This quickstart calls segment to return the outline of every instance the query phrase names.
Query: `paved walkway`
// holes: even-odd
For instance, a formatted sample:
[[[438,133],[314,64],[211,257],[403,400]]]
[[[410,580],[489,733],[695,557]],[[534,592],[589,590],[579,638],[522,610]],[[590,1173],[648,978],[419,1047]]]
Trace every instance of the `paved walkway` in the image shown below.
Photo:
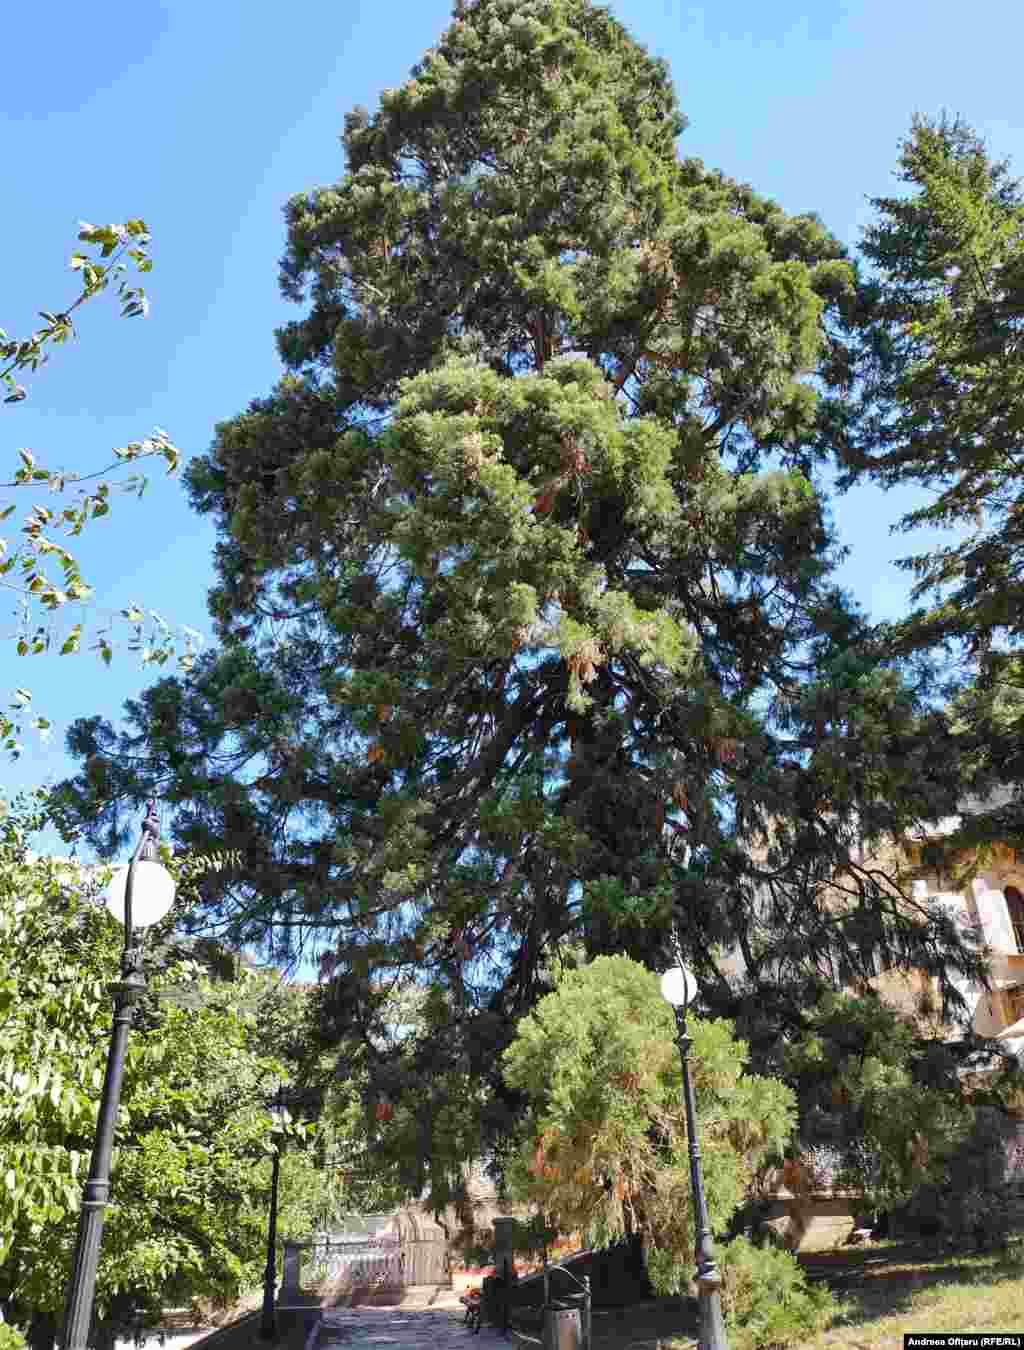
[[[464,1309],[453,1290],[423,1287],[410,1289],[400,1305],[391,1307],[367,1306],[324,1310],[308,1334],[305,1350],[326,1350],[327,1346],[349,1347],[353,1350],[500,1350],[510,1350],[517,1343],[486,1325],[475,1335],[464,1323]]]

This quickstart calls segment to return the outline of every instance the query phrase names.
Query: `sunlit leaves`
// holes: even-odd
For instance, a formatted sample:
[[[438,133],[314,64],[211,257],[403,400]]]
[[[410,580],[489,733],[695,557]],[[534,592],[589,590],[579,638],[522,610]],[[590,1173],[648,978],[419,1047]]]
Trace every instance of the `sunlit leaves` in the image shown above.
[[[14,645],[19,656],[49,650],[50,634],[42,629],[30,635],[31,607],[38,606],[51,615],[71,602],[82,603],[90,599],[94,589],[83,579],[77,558],[55,536],[73,538],[81,535],[86,526],[111,513],[111,482],[103,481],[88,489],[79,484],[103,476],[121,465],[152,458],[162,459],[171,475],[179,468],[180,452],[166,432],[157,427],[151,436],[114,449],[115,462],[106,469],[84,475],[41,465],[32,449],[20,448],[20,464],[7,488],[46,489],[51,495],[74,494],[63,508],[37,502],[28,509],[21,527],[22,543],[12,550],[7,539],[0,539],[0,575],[5,576],[20,568],[21,581],[3,583],[22,596],[22,624]],[[48,358],[48,347],[62,344],[76,334],[72,315],[81,305],[115,284],[123,318],[145,316],[150,302],[141,288],[130,286],[124,276],[131,266],[144,273],[151,270],[149,226],[136,217],[122,224],[97,226],[80,221],[79,241],[99,249],[99,258],[79,250],[72,255],[70,268],[81,276],[82,293],[64,312],[38,311],[45,324],[27,339],[11,338],[0,329],[0,378],[7,388],[5,403],[18,403],[26,397],[26,389],[14,381],[16,371],[36,371]],[[144,645],[136,641],[132,648],[142,652],[144,661],[163,664],[177,654],[181,669],[191,669],[196,645],[188,639],[179,655],[177,640],[164,625],[159,642]],[[12,754],[20,752],[18,724],[0,716],[0,740]],[[136,473],[113,485],[141,497],[148,486],[144,475]],[[81,650],[82,625],[78,623],[58,650],[64,656]],[[105,635],[92,645],[106,665],[113,659],[114,643]],[[59,585],[44,572],[41,560],[49,556],[59,562],[63,575]],[[17,506],[9,503],[0,513],[0,521],[10,518]]]
[[[264,1103],[282,1061],[260,1047],[253,1010],[268,990],[255,974],[215,984],[198,962],[176,959],[172,970],[149,975],[154,989],[188,990],[197,998],[144,999],[130,1034],[97,1291],[99,1321],[116,1316],[115,1331],[135,1314],[158,1312],[170,1285],[184,1297],[232,1297],[257,1278],[263,1251],[271,1124]],[[0,1271],[8,1316],[19,1322],[26,1311],[58,1315],[101,1093],[111,1022],[110,982],[118,973],[123,937],[95,896],[105,877],[66,860],[28,859],[26,839],[48,819],[18,804],[0,823]],[[189,891],[196,878],[226,860],[167,860]],[[309,1216],[286,1199],[285,1214],[309,1223]],[[149,943],[167,942],[173,916]],[[293,1140],[306,1133],[297,1120]]]

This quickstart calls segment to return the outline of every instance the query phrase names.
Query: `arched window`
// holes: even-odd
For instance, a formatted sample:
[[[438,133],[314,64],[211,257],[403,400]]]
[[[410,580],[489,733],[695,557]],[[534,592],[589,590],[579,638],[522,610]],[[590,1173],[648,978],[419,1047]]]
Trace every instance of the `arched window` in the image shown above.
[[[1010,921],[1016,942],[1018,952],[1024,954],[1024,896],[1016,886],[1010,885],[1003,890]]]

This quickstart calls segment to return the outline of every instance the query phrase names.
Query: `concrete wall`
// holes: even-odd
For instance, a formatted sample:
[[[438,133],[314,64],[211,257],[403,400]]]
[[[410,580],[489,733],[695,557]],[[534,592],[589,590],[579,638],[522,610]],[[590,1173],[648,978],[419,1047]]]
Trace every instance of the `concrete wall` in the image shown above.
[[[767,1205],[762,1225],[773,1232],[782,1245],[795,1252],[808,1252],[830,1250],[847,1242],[855,1226],[856,1216],[863,1212],[863,1200],[854,1193],[819,1192],[801,1196],[786,1192],[776,1195]]]

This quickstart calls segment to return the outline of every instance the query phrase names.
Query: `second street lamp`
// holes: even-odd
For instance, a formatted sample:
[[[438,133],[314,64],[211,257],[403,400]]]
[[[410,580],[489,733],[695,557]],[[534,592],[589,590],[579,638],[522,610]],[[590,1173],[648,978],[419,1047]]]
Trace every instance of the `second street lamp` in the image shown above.
[[[276,1337],[276,1322],[275,1299],[278,1192],[283,1133],[286,1120],[285,1102],[283,1090],[279,1088],[269,1108],[274,1122],[274,1151],[272,1157],[272,1174],[270,1208],[268,1227],[267,1257],[265,1269],[263,1302],[260,1329],[261,1340],[269,1341]]]
[[[691,1180],[695,1210],[697,1280],[700,1327],[699,1350],[728,1350],[723,1318],[720,1293],[722,1281],[717,1267],[704,1190],[699,1143],[697,1135],[695,1100],[689,1065],[689,1053],[692,1042],[686,1026],[686,1010],[696,991],[695,977],[684,966],[680,965],[661,976],[661,994],[673,1008],[675,1014],[682,1071],[684,1097],[689,1145]]]
[[[156,923],[168,913],[174,901],[174,880],[158,861],[159,822],[154,802],[150,802],[138,847],[127,868],[118,868],[104,898],[107,907],[124,925],[124,945],[120,981],[109,985],[114,1003],[113,1025],[89,1174],[84,1187],[73,1264],[66,1295],[63,1343],[65,1350],[87,1350],[91,1328],[99,1254],[110,1187],[111,1160],[126,1056],[128,1034],[136,1004],[147,988],[142,962],[143,933],[134,942],[135,931]]]

